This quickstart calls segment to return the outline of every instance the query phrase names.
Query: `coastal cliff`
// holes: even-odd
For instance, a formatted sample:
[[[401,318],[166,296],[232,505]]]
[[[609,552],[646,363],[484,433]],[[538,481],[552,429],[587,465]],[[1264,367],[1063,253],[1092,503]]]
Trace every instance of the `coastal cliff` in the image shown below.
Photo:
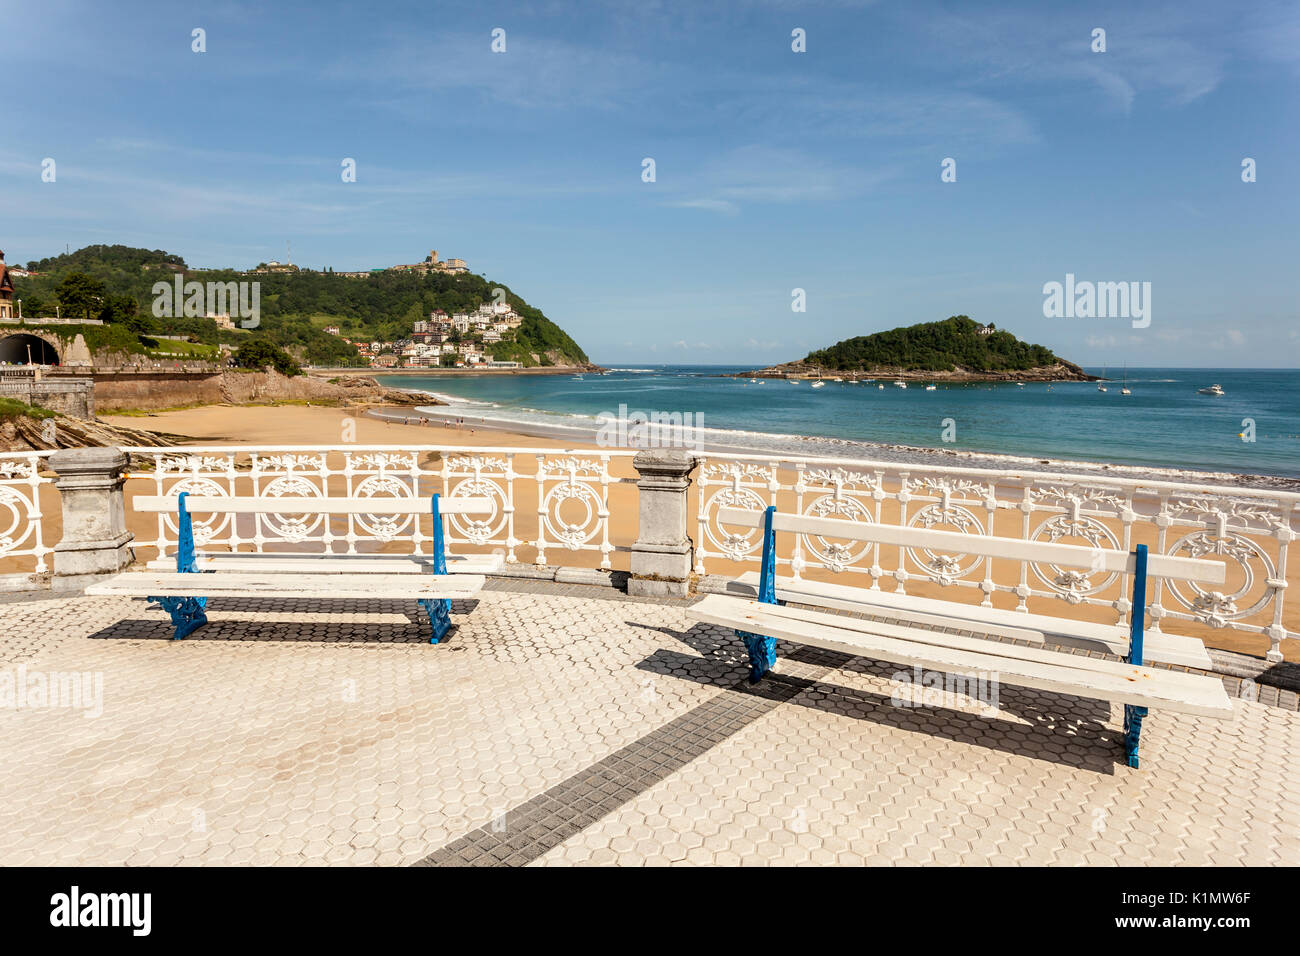
[[[367,376],[340,376],[326,379],[315,375],[286,376],[269,368],[261,371],[233,370],[188,373],[123,373],[95,376],[94,394],[96,406],[102,413],[141,412],[209,404],[263,404],[275,402],[304,402],[351,405],[376,404],[433,404],[429,400],[409,392],[384,386]]]
[[[379,405],[435,405],[440,403],[428,396],[383,386],[368,377],[351,377],[326,380],[312,376],[286,376],[269,369],[264,371],[231,370],[212,374],[97,375],[94,387],[96,405],[106,414],[137,414],[207,405],[261,405],[287,403],[345,407]],[[59,413],[49,408],[25,406],[17,402],[0,403],[0,451],[50,450],[69,447],[116,445],[169,446],[187,441],[186,436],[152,431]]]

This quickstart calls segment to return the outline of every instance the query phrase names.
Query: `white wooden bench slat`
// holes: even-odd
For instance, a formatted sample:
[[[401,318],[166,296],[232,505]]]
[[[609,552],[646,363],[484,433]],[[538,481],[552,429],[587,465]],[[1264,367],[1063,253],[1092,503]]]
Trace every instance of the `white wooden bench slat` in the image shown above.
[[[778,577],[776,581],[777,599],[781,600],[870,614],[918,624],[977,631],[983,634],[1021,640],[1039,644],[1044,643],[1044,633],[1026,626],[1018,627],[987,624],[975,621],[965,621],[948,612],[948,602],[933,602],[943,607],[933,613],[877,606],[855,598],[859,589],[842,585],[824,585],[818,582],[818,588],[835,588],[846,593],[843,599],[836,594],[803,589],[804,581]],[[748,572],[726,583],[726,594],[756,601],[759,595],[758,572]]]
[[[979,642],[979,651],[875,635],[839,626],[836,616],[802,611],[803,619],[791,619],[771,611],[772,606],[721,595],[711,595],[690,608],[692,615],[704,622],[888,662],[957,674],[995,672],[1001,681],[1019,686],[1134,705],[1218,717],[1229,716],[1233,709],[1221,682],[1213,678],[1059,654],[1050,663],[1006,655],[1001,645]],[[1034,648],[1013,648],[1021,652],[1050,653]],[[1096,669],[1095,664],[1111,665],[1109,669]]]
[[[406,576],[390,581],[372,574],[277,573],[272,575],[234,572],[207,574],[144,571],[124,573],[107,581],[88,586],[85,593],[94,595],[201,597],[272,597],[324,599],[381,599],[416,600],[467,597],[480,591],[486,579],[476,575],[434,575]]]
[[[266,552],[200,553],[196,556],[199,570],[224,571],[256,570],[272,572],[284,572],[418,574],[432,574],[433,558],[427,555],[330,554],[300,554]],[[500,570],[504,558],[498,554],[446,556],[447,574],[490,574]],[[150,560],[145,564],[146,570],[175,571],[176,559],[172,556]]]
[[[1129,633],[1123,626],[1080,621],[1018,611],[926,598],[886,591],[784,577],[776,578],[777,599],[948,626],[970,623],[986,633],[1041,642],[1046,639],[1076,646],[1095,646],[1122,657],[1129,652]],[[1143,659],[1207,670],[1212,669],[1212,662],[1202,640],[1190,636],[1148,631],[1143,639]],[[757,598],[759,572],[748,572],[727,586],[730,594]]]
[[[740,600],[751,611],[787,620],[821,624],[843,630],[909,641],[913,643],[946,647],[991,655],[1039,662],[1056,666],[1108,673],[1128,673],[1132,665],[1111,660],[1072,654],[1040,645],[1025,647],[987,640],[978,636],[973,637],[837,615],[832,612],[815,611],[761,603],[756,600],[718,595],[728,601],[728,605],[714,604],[705,606],[705,614],[713,608],[730,608],[730,600]],[[1174,671],[1183,677],[1196,677]]]
[[[1093,569],[1099,572],[1132,572],[1135,566],[1135,557],[1128,552],[1049,542],[1027,541],[1020,539],[789,514],[778,512],[774,515],[773,530],[912,548],[944,549],[952,553],[971,554],[1015,561],[1027,561]],[[1149,554],[1147,576],[1223,584],[1226,580],[1226,564],[1215,561]],[[717,510],[718,523],[763,528],[764,512],[724,507]]]
[[[431,513],[431,499],[427,497],[320,497],[270,497],[186,495],[186,508],[189,513],[215,513],[248,514],[264,513],[297,514],[426,515]],[[492,514],[494,507],[492,500],[486,497],[467,497],[463,498],[439,498],[439,510],[442,515],[461,515]],[[130,502],[135,511],[154,513],[177,513],[179,496],[136,496]]]

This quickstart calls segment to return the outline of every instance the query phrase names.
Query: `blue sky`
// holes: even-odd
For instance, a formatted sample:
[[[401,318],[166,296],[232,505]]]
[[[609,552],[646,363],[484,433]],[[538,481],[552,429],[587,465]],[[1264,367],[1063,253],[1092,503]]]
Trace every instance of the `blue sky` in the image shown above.
[[[793,358],[848,336],[966,312],[1085,364],[1300,367],[1300,5],[1293,2],[1131,4],[858,2],[310,3],[4,3],[0,50],[9,79],[0,160],[0,244],[12,264],[102,241],[168,249],[198,266],[250,266],[286,253],[302,266],[359,269],[420,260],[431,247],[511,286],[568,330],[598,362],[766,363]],[[1045,319],[1042,286],[1069,273],[1083,280],[1152,282],[1152,324],[1139,330],[1123,319]],[[957,160],[957,182],[939,181],[943,158]],[[791,312],[791,289],[806,290],[807,313]],[[57,182],[40,182],[43,158],[56,159]],[[340,181],[343,158],[357,160],[357,182]],[[1242,158],[1257,161],[1257,182],[1241,182]],[[193,28],[206,29],[207,53],[191,52]],[[792,29],[806,30],[807,53],[791,52]],[[506,52],[491,52],[492,29],[506,30]],[[1096,27],[1106,29],[1106,53],[1089,49]],[[643,158],[655,159],[656,182],[642,182]]]

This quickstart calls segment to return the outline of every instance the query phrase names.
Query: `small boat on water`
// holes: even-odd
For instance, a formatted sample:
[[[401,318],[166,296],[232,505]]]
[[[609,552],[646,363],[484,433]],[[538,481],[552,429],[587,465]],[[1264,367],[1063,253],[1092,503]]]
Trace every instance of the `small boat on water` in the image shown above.
[[[879,389],[883,390],[886,386],[882,383],[883,384],[878,384],[878,389]]]
[[[572,376],[573,380],[577,380],[580,381],[584,380],[583,374],[579,373]]]
[[[1130,389],[1127,387],[1126,366],[1122,383],[1121,391],[1121,395],[1131,395],[1132,393]]]
[[[811,388],[815,389],[824,387],[825,382],[821,380],[818,380],[812,383]]]
[[[1212,385],[1204,388],[1198,389],[1198,393],[1208,395],[1221,396],[1225,395],[1225,392],[1221,386],[1217,384]]]
[[[937,387],[933,384],[929,384],[925,386],[925,391],[935,391]]]
[[[893,384],[897,387],[905,389],[908,387],[906,382],[900,379],[899,380],[895,380]]]
[[[1107,392],[1107,389],[1103,382],[1099,382],[1097,386],[1097,390],[1104,393]],[[1101,377],[1103,381],[1106,379],[1106,368],[1104,365],[1103,372],[1103,376]]]

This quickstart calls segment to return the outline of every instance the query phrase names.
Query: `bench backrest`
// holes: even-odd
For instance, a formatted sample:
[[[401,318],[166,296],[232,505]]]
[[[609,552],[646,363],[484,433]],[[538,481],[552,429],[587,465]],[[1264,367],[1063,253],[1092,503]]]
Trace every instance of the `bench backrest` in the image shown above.
[[[1132,554],[1111,550],[933,530],[796,515],[780,515],[773,505],[761,512],[730,508],[718,509],[718,522],[763,528],[758,601],[776,605],[775,569],[776,561],[775,532],[779,530],[910,547],[951,547],[958,553],[971,553],[1022,560],[1066,564],[1098,570],[1130,571],[1132,575],[1129,663],[1140,666],[1143,662],[1147,576],[1155,573],[1163,577],[1223,583],[1226,579],[1226,566],[1221,563],[1165,556],[1150,556],[1146,544],[1138,544]],[[1128,734],[1131,720],[1139,726],[1147,708],[1125,705],[1125,729]]]
[[[377,515],[427,515],[432,509],[429,497],[288,497],[210,496],[186,494],[185,504],[188,512],[248,514],[354,514]],[[493,513],[494,504],[487,496],[439,499],[439,514],[485,515]],[[155,513],[177,513],[179,496],[137,496],[131,500],[135,511]]]
[[[1136,553],[1049,542],[1028,541],[1020,539],[790,514],[774,512],[772,530],[868,542],[910,548],[942,549],[950,552],[1087,569],[1099,572],[1136,572]],[[1162,555],[1148,555],[1146,574],[1160,578],[1222,584],[1226,581],[1226,565],[1221,562]],[[723,507],[716,512],[719,523],[764,528],[765,512]]]
[[[175,496],[140,496],[132,501],[138,510],[178,514],[177,571],[183,573],[199,573],[191,512],[227,513],[317,514],[411,515],[430,514],[433,518],[432,553],[432,574],[447,574],[443,519],[448,514],[476,515],[493,513],[493,501],[485,497],[443,499],[439,494],[417,498],[382,498],[342,497],[338,498],[203,496],[183,492]]]

